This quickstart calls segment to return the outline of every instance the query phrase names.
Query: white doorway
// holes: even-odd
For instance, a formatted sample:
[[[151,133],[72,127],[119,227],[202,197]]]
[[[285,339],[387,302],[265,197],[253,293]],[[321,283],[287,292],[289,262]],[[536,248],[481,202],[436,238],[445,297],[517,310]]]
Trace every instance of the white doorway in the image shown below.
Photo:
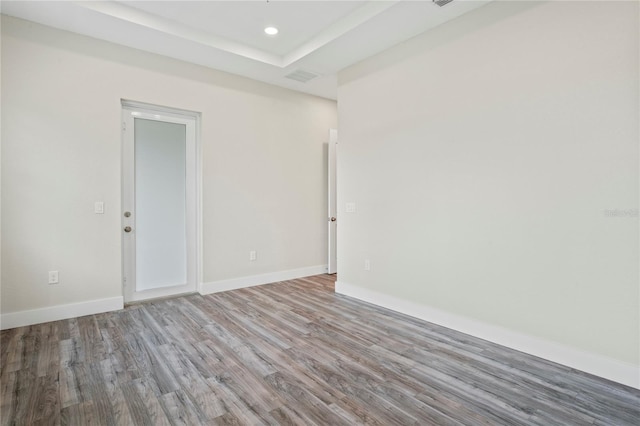
[[[337,172],[336,168],[337,160],[337,150],[338,138],[336,129],[330,129],[329,133],[328,160],[328,274],[333,274],[337,273],[337,194]]]
[[[137,103],[123,101],[122,126],[123,133],[122,204],[123,290],[125,302],[131,302],[192,292],[196,291],[197,279],[198,249],[197,226],[198,222],[197,157],[197,114]]]

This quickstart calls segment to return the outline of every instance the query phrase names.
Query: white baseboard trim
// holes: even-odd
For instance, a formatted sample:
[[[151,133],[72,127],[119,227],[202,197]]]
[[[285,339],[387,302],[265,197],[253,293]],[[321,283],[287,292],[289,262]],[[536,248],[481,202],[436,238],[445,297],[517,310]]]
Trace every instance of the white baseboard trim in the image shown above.
[[[640,366],[624,362],[600,355],[587,352],[558,343],[542,339],[437,309],[424,305],[346,283],[338,280],[335,285],[336,293],[348,296],[467,334],[548,360],[629,386],[640,389]]]
[[[327,273],[327,265],[314,266],[296,269],[275,272],[237,278],[201,283],[199,291],[202,294],[209,294],[243,288],[272,283],[282,281],[322,274]]]
[[[7,329],[53,321],[61,320],[105,312],[123,309],[124,305],[123,296],[114,297],[94,300],[84,302],[53,306],[44,308],[7,313],[0,314],[0,329]]]

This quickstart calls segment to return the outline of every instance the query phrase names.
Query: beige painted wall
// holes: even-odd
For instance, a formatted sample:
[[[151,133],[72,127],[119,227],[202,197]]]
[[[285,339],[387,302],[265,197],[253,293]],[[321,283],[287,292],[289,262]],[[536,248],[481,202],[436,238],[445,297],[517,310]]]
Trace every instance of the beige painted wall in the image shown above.
[[[344,283],[574,348],[635,365],[640,364],[638,181],[639,101],[638,2],[495,2],[344,71],[339,75],[338,114],[340,122],[338,204],[341,210],[338,243],[339,280]],[[356,213],[344,214],[345,202],[356,202]],[[362,263],[369,258],[372,270],[365,271]]]
[[[2,313],[12,312],[111,297],[121,296],[120,170],[121,141],[120,130],[121,98],[202,112],[203,210],[204,282],[208,282],[326,264],[326,144],[329,128],[336,126],[336,102],[293,92],[220,72],[3,16],[2,32]],[[59,270],[60,285],[47,285],[48,270]],[[93,214],[93,202],[105,201],[105,215]],[[249,250],[257,250],[259,260],[249,263]]]

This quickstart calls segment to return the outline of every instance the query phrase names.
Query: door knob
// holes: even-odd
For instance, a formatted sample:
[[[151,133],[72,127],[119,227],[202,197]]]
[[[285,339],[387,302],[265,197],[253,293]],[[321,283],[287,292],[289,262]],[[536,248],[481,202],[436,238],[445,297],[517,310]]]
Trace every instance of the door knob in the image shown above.
[[[124,229],[124,231],[128,233],[131,232],[132,228],[130,226],[126,226]]]
[[[124,213],[124,217],[129,217],[131,216],[131,212],[127,211],[125,212]]]
[[[336,217],[331,217],[330,220],[331,222],[335,222],[337,220]]]

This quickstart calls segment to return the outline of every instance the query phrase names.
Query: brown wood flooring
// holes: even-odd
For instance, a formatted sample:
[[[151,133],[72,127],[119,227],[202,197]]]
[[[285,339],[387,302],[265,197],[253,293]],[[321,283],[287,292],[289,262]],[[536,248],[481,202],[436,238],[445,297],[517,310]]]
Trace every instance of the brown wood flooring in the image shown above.
[[[640,425],[640,391],[434,325],[333,293],[333,277],[324,275],[204,296],[194,295],[133,305],[120,311],[12,329],[1,332],[1,424],[146,425],[252,424],[345,425],[359,424],[396,425]]]

